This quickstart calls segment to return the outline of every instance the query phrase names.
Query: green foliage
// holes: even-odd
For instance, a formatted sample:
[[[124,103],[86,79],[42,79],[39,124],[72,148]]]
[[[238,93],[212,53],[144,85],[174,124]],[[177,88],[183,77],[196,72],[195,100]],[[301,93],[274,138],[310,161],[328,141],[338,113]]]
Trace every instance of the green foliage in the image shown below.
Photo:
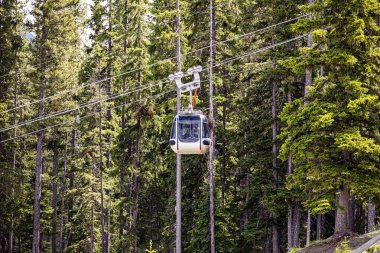
[[[343,185],[348,185],[354,194],[366,197],[377,194],[379,173],[379,147],[378,130],[373,127],[379,123],[379,107],[380,103],[378,92],[379,82],[371,78],[371,73],[363,70],[368,68],[373,69],[378,73],[379,68],[368,60],[379,40],[378,36],[373,36],[379,28],[373,24],[379,11],[379,4],[374,1],[370,1],[366,4],[356,1],[346,7],[340,19],[336,16],[334,11],[342,8],[338,1],[327,1],[324,6],[317,2],[311,7],[313,12],[313,19],[299,21],[296,28],[305,31],[311,28],[315,29],[313,35],[315,40],[312,48],[306,50],[300,49],[301,55],[284,63],[291,65],[298,61],[298,67],[291,67],[296,73],[306,66],[321,65],[329,71],[324,77],[315,77],[313,85],[306,97],[298,99],[286,105],[279,118],[287,124],[282,130],[280,137],[283,142],[280,153],[281,160],[286,160],[289,154],[293,154],[293,160],[296,167],[295,173],[288,179],[288,187],[292,189],[304,189],[312,192],[316,196],[305,204],[315,211],[330,211],[329,201],[333,201],[332,195]]]
[[[340,246],[339,246],[335,249],[335,253],[347,253],[351,252],[351,249],[349,247],[347,238],[345,237],[343,241],[341,242]]]
[[[302,248],[294,248],[289,251],[287,252],[290,253],[296,253],[302,250]]]
[[[153,243],[151,239],[150,241],[150,245],[149,250],[147,249],[148,250],[144,250],[148,253],[156,253],[157,251],[152,249],[152,245]]]
[[[331,224],[336,193],[342,185],[348,185],[357,200],[356,206],[371,196],[378,204],[380,192],[379,78],[380,74],[379,25],[380,6],[377,0],[318,1],[306,6],[304,1],[262,0],[252,1],[216,0],[214,9],[216,18],[214,83],[215,87],[214,104],[216,108],[215,212],[217,252],[258,252],[271,251],[272,227],[278,228],[280,252],[286,251],[287,207],[302,204],[302,212],[309,208],[313,214],[326,214],[327,224]],[[110,252],[173,252],[175,243],[175,211],[176,157],[167,145],[173,117],[176,113],[175,92],[153,97],[176,87],[167,81],[167,76],[176,71],[176,49],[175,0],[92,1],[90,17],[86,18],[79,0],[36,0],[33,7],[34,22],[22,23],[21,5],[15,1],[3,0],[0,4],[0,112],[14,106],[14,93],[17,89],[16,104],[23,105],[38,98],[39,88],[43,85],[45,97],[65,94],[44,102],[45,115],[89,103],[93,104],[64,115],[43,120],[43,127],[69,122],[45,131],[41,207],[41,245],[44,252],[52,252],[53,223],[59,224],[55,236],[61,232],[61,217],[64,252],[102,252],[102,193],[105,234],[111,237]],[[19,244],[13,251],[28,252],[31,244],[36,147],[34,134],[0,145],[0,247],[1,251],[12,229]],[[206,156],[182,156],[182,236],[183,252],[209,252],[209,207],[208,160]],[[180,1],[182,70],[200,64],[207,70],[209,59],[209,1]],[[40,103],[32,103],[21,110],[0,114],[0,128],[35,118]],[[309,47],[301,40],[229,62],[232,58],[312,31],[313,45]],[[208,72],[203,70],[197,106],[208,116]],[[37,130],[38,124],[30,124],[15,130],[0,133],[0,140]],[[256,30],[300,16],[300,12],[311,13],[312,17],[251,33]],[[313,83],[305,97],[304,78],[307,67],[312,69]],[[90,30],[90,43],[86,46],[81,43],[83,30]],[[56,160],[54,146],[58,145],[58,171],[53,170]],[[301,223],[300,242],[305,240],[305,223]],[[36,38],[22,40],[26,32],[32,32]],[[54,211],[53,196],[58,198],[58,207]],[[273,136],[272,127],[276,122],[277,137]],[[326,226],[325,236],[332,233],[332,228]],[[188,101],[188,96],[183,94],[182,101]],[[273,156],[279,148],[279,159]]]

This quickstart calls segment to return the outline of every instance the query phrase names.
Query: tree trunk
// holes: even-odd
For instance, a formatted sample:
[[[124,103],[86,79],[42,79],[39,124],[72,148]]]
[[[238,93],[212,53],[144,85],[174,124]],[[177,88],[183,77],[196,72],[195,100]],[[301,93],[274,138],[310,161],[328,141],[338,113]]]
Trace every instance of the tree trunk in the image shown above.
[[[10,229],[8,236],[8,253],[12,253],[13,251],[13,228],[14,224],[12,223],[14,223],[13,218],[13,214],[11,214]]]
[[[125,13],[123,26],[124,30],[123,45],[123,57],[124,55],[123,62],[124,66],[126,65],[127,61],[127,48],[128,44],[127,39],[128,34],[127,33],[127,29],[129,21],[128,15],[126,14],[128,9],[128,1],[125,1],[124,9],[124,13]],[[123,96],[122,101],[122,119],[121,126],[123,130],[125,127],[125,112],[126,96]],[[122,80],[122,87],[123,95],[126,91],[126,75],[123,75]]]
[[[293,247],[292,240],[293,242],[292,237],[293,234],[292,227],[293,229],[292,224],[293,213],[292,211],[293,209],[291,204],[288,204],[287,224],[287,248],[289,252]]]
[[[266,232],[266,239],[264,252],[267,253],[271,252],[270,251],[270,243],[272,238],[270,237],[272,237],[271,234],[272,229],[268,229],[270,228],[267,225]]]
[[[309,65],[306,69],[305,87],[305,96],[307,95],[312,84],[312,67],[310,66]],[[313,43],[313,40],[311,30],[308,36],[307,42],[307,46],[310,48],[311,48]],[[313,0],[308,0],[308,5],[309,5],[313,4]],[[309,14],[309,18],[311,19],[311,14]]]
[[[59,244],[60,252],[62,253],[65,248],[64,237],[64,229],[65,225],[64,222],[65,204],[65,200],[66,180],[67,160],[67,153],[68,137],[68,133],[66,133],[65,143],[64,158],[64,165],[62,179],[62,183],[61,187],[62,191],[61,196],[62,194],[61,201],[61,205],[60,224],[60,231]]]
[[[311,213],[310,209],[308,209],[307,214],[307,224],[306,239],[306,247],[309,246],[310,242],[311,226]]]
[[[287,248],[289,252],[293,247],[293,208],[292,203],[289,203],[288,205],[287,224]],[[290,176],[293,172],[293,159],[292,154],[289,154],[288,161],[288,176]],[[290,89],[289,89],[287,93],[287,102],[290,103],[291,103],[292,99],[292,95]]]
[[[123,43],[123,57],[124,55],[123,62],[124,66],[126,66],[127,60],[127,35],[128,37],[127,30],[129,20],[127,12],[128,8],[128,1],[125,1],[124,10],[125,16],[122,18],[124,18],[123,23],[124,30]],[[123,215],[124,205],[120,205],[119,216],[119,252],[122,253],[124,252],[123,244],[122,241],[124,228],[126,220]],[[121,194],[126,194],[128,193],[124,191],[125,185],[125,162],[121,165],[120,172],[120,186]],[[126,96],[123,96],[122,101],[122,115],[121,124],[122,132],[125,128],[126,122],[125,114]],[[122,82],[122,92],[126,94],[126,77],[127,76],[123,75]],[[125,156],[124,161],[127,160]]]
[[[101,234],[102,241],[101,245],[102,253],[106,252],[106,242],[105,223],[105,217],[104,211],[105,213],[104,202],[104,198],[103,179],[103,169],[101,165],[100,174],[100,188],[101,206],[101,226],[102,236]],[[102,155],[102,153],[99,154]]]
[[[99,88],[98,86],[99,92],[99,101],[100,99],[99,108],[99,160],[100,180],[100,188],[101,206],[100,204],[101,212],[101,252],[103,253],[106,251],[106,247],[105,242],[106,244],[105,235],[104,206],[104,202],[103,181],[103,161],[102,140],[102,104],[101,100],[102,98],[101,93],[102,95],[101,88],[101,82],[99,82]]]
[[[110,196],[109,195],[109,199],[108,202],[109,200],[107,211],[107,240],[106,244],[107,248],[107,253],[110,253],[111,245],[111,222],[110,218],[111,210],[110,212],[111,204]]]
[[[300,221],[301,217],[300,214],[300,203],[298,202],[296,202],[294,207],[293,216],[293,223],[292,221],[293,227],[293,241],[292,246],[295,248],[299,248],[300,244],[299,243],[300,225]]]
[[[108,38],[108,53],[109,59],[107,65],[107,80],[108,78],[107,85],[107,94],[108,98],[112,98],[112,80],[111,82],[112,71],[111,67],[112,63],[112,57],[111,59],[112,51],[112,42],[111,38]],[[111,163],[111,159],[110,146],[111,138],[110,134],[107,134],[106,139],[107,147],[107,153],[106,157],[107,157],[106,163],[106,167],[110,169]],[[108,20],[109,24],[108,31],[111,34],[112,29],[111,24],[111,13],[112,7],[111,9],[112,2],[113,1],[109,0],[109,5]],[[107,105],[107,119],[108,123],[110,123],[112,118],[112,112],[109,105]]]
[[[225,202],[226,182],[226,175],[227,155],[227,145],[226,128],[227,108],[227,103],[225,100],[222,105],[222,114],[223,134],[222,155],[222,201],[221,199],[222,205],[222,210],[225,210]],[[223,86],[222,88],[224,97],[227,98],[228,95],[226,83],[223,79]]]
[[[277,139],[277,127],[278,129],[277,122],[277,84],[275,80],[273,80],[272,83],[272,138],[272,170],[273,184],[274,188],[278,187],[277,181],[278,183],[277,161],[278,154]],[[279,236],[277,224],[277,220],[274,216],[273,218],[272,233],[272,247],[273,253],[278,253],[279,251]],[[274,63],[274,67],[276,65],[275,61]]]
[[[209,130],[211,140],[209,154],[209,183],[210,191],[209,195],[210,199],[210,252],[215,253],[215,225],[214,214],[215,210],[214,205],[214,159],[215,137],[214,133],[215,123],[214,115],[213,96],[214,92],[213,79],[213,66],[216,56],[214,48],[214,42],[216,38],[216,20],[215,9],[213,5],[213,0],[210,0],[210,14],[210,56],[209,79],[209,111],[210,131]]]
[[[138,103],[137,108],[139,111],[139,109],[141,105],[141,92],[140,90],[142,82],[142,74],[141,70],[142,56],[142,42],[141,44],[142,39],[141,16],[141,12],[138,21],[138,38],[137,36],[138,47],[140,50],[139,60],[138,65],[138,92],[137,97]],[[136,228],[139,216],[139,188],[140,178],[138,174],[134,176],[134,183],[133,181],[135,194],[134,196],[135,198],[135,204],[132,214],[133,212],[133,228]],[[140,140],[141,122],[140,118],[138,118],[137,123],[137,130],[136,147],[135,145],[136,153],[136,157],[135,164],[137,169],[139,169],[140,165]],[[135,240],[134,251],[135,252],[137,252],[137,240]]]
[[[55,253],[57,252],[57,246],[56,242],[57,236],[57,205],[58,201],[57,190],[58,167],[58,139],[54,141],[53,169],[54,180],[52,186],[52,206],[53,210],[52,229],[52,252]]]
[[[40,253],[40,212],[41,204],[40,206],[41,194],[41,183],[43,160],[43,151],[44,133],[43,129],[44,127],[40,122],[38,127],[39,131],[37,135],[37,144],[36,165],[35,186],[34,203],[33,226],[33,234],[32,253]],[[44,102],[40,101],[45,97],[45,75],[44,77],[46,66],[46,52],[44,49],[44,45],[46,40],[47,34],[47,28],[44,24],[42,27],[41,45],[42,43],[41,56],[40,83],[39,94],[39,101],[40,99],[38,115],[39,118],[43,117],[44,113]],[[44,21],[46,18],[46,11],[43,11],[42,16]]]
[[[343,185],[339,193],[337,195],[337,206],[335,222],[334,235],[336,237],[338,237],[346,235],[350,232],[349,229],[349,217],[348,212],[349,208],[350,190],[347,185]]]
[[[355,209],[356,203],[355,198],[351,197],[350,197],[349,201],[348,216],[348,222],[349,220],[348,229],[349,231],[356,232],[354,231],[355,217]]]
[[[77,133],[75,129],[73,127],[72,131],[72,135],[70,147],[70,172],[68,176],[69,178],[69,189],[74,189],[74,181],[75,161],[75,156],[76,138]],[[74,207],[74,198],[75,197],[71,196],[69,198],[67,211],[67,215],[66,217],[68,222],[72,220],[72,215]],[[67,245],[64,247],[70,246],[72,243],[72,234],[71,229],[68,229],[68,231],[66,243]]]
[[[181,238],[182,222],[181,224],[182,211],[181,204],[182,200],[181,196],[182,190],[181,192],[182,187],[181,176],[181,155],[177,153],[176,158],[176,209],[175,207],[176,213],[176,253],[182,253],[182,242]],[[177,33],[176,42],[176,52],[177,68],[177,72],[180,72],[182,67],[181,60],[181,41],[180,18],[180,5],[179,0],[176,0],[176,29]],[[181,91],[177,87],[177,112],[179,115],[181,108]]]
[[[93,155],[92,156],[92,169],[91,184],[91,188],[93,196],[92,197],[91,216],[91,223],[90,240],[90,244],[89,249],[90,247],[90,253],[93,253],[94,251],[94,208],[96,204],[96,201],[94,196],[95,192],[94,179],[95,181],[95,159]]]
[[[108,38],[108,57],[109,57],[107,65],[107,80],[108,78],[107,87],[107,94],[108,98],[112,98],[112,78],[111,80],[112,72],[112,57],[111,59],[112,53],[112,42],[111,38]],[[110,251],[110,228],[108,220],[109,221],[110,217],[108,216],[110,212],[109,208],[108,207],[106,211],[107,217],[107,229],[106,233],[105,242],[106,252],[109,253]],[[111,139],[111,135],[107,133],[106,138],[107,147],[106,160],[106,167],[109,168],[111,167],[111,154],[110,149]],[[110,35],[112,31],[111,12],[112,14],[112,0],[109,0],[108,3],[109,7],[108,16],[108,31]],[[108,104],[107,107],[107,121],[111,126],[112,112],[110,108]]]
[[[33,247],[32,252],[35,253],[39,253],[40,251],[40,211],[41,189],[41,179],[42,175],[43,151],[43,133],[40,132],[38,135],[37,146],[37,154],[36,167],[35,190],[34,210],[33,221]]]
[[[14,234],[13,236],[14,218],[14,213],[12,209],[11,214],[11,221],[9,234],[8,245],[8,252],[11,253],[13,252],[13,240]],[[14,78],[13,102],[13,104],[14,109],[17,105],[17,82],[18,70],[16,65],[16,74]],[[16,162],[17,159],[16,146],[13,150],[12,172],[12,180],[15,180]],[[13,113],[13,125],[16,125],[17,118],[16,114],[16,110],[14,110]],[[15,188],[12,182],[12,199],[14,202]],[[13,137],[15,138],[17,134],[17,129],[16,127],[13,131]]]
[[[323,214],[317,214],[317,227],[316,236],[316,240],[321,240],[322,238],[323,222]]]
[[[324,215],[322,214],[317,214],[316,236],[316,240],[321,240],[322,238],[323,228],[324,224],[323,226]],[[321,65],[320,68],[320,76],[323,76],[324,74],[324,65]]]
[[[376,222],[375,224],[376,218],[376,208],[372,201],[372,198],[369,198],[368,201],[368,232],[372,232],[376,230]]]

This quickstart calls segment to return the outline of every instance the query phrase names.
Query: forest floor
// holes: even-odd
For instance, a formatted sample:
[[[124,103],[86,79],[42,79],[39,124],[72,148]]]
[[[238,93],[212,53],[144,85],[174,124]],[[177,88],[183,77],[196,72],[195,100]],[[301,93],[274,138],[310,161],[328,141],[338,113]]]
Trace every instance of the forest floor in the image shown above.
[[[297,251],[293,251],[291,252],[304,253],[335,253],[338,246],[342,247],[342,242],[346,240],[348,241],[348,246],[350,250],[356,249],[374,237],[380,234],[380,229],[371,233],[360,235],[356,235],[344,237],[336,238],[329,238],[325,240],[312,242],[310,246],[304,248]],[[365,253],[380,253],[380,240],[377,243],[368,249]],[[346,251],[339,251],[342,252],[348,252]]]

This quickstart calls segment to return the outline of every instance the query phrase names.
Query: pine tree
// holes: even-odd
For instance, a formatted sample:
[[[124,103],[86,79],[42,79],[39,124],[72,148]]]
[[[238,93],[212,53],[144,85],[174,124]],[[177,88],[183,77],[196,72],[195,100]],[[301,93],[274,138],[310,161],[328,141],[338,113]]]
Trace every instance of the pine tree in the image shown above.
[[[301,56],[290,61],[296,73],[306,66],[324,65],[327,70],[325,75],[315,79],[315,85],[304,99],[299,99],[286,106],[280,118],[287,123],[281,135],[284,141],[281,151],[281,158],[285,159],[288,154],[292,152],[296,169],[290,185],[312,192],[312,201],[309,201],[309,207],[316,208],[327,201],[334,202],[337,209],[337,214],[335,218],[335,236],[341,236],[349,233],[348,201],[351,196],[372,196],[376,194],[378,188],[374,179],[379,177],[378,171],[379,147],[377,126],[379,118],[378,80],[374,78],[379,72],[377,64],[379,57],[376,46],[378,39],[376,35],[379,29],[376,23],[376,18],[380,11],[378,2],[374,1],[350,1],[342,11],[343,0],[323,3],[317,2],[307,8],[313,12],[313,20],[303,20],[295,27],[300,31],[314,29],[313,35],[314,41],[313,47],[309,49],[303,47]],[[340,16],[334,15],[338,11]],[[338,198],[335,202],[334,195]]]
[[[15,107],[18,101],[19,78],[17,74],[19,70],[20,62],[20,56],[23,45],[20,30],[23,16],[20,10],[23,6],[16,1],[0,1],[0,44],[2,45],[0,49],[0,111]],[[19,235],[15,229],[18,223],[17,212],[18,211],[16,207],[20,205],[21,198],[16,197],[20,192],[19,184],[20,180],[19,168],[20,164],[17,160],[21,157],[19,147],[15,141],[0,143],[0,165],[2,168],[0,179],[3,183],[0,190],[0,196],[3,201],[0,205],[2,221],[0,226],[0,230],[3,234],[3,238],[0,248],[11,253],[14,249],[15,236]],[[0,129],[9,124],[15,125],[19,117],[19,113],[15,110],[4,113],[0,113]],[[0,133],[0,141],[4,141],[16,135],[18,131],[13,130]]]
[[[36,38],[30,46],[34,59],[34,64],[38,67],[31,77],[31,82],[38,87],[39,93],[38,97],[41,101],[38,106],[38,117],[42,117],[46,114],[53,113],[55,109],[73,105],[71,100],[66,97],[52,101],[47,106],[43,100],[46,96],[50,96],[59,92],[75,87],[77,80],[76,78],[78,66],[79,34],[77,21],[78,13],[78,2],[70,0],[58,2],[45,0],[47,1],[36,1],[34,7],[33,14],[36,20],[32,27],[36,34]],[[49,143],[50,140],[43,129],[45,125],[61,122],[66,119],[55,118],[51,120],[39,120],[38,125],[39,131],[37,135],[38,141],[36,159],[35,199],[34,208],[33,245],[33,252],[40,252],[45,247],[41,242],[41,233],[47,233],[45,226],[45,222],[41,224],[41,220],[52,219],[45,216],[51,214],[52,210],[48,208],[41,210],[41,204],[43,208],[51,205],[45,202],[50,202],[45,198],[51,198],[51,195],[43,189],[48,181],[42,180],[42,174],[46,174],[48,180],[48,171],[50,160],[43,155],[49,155],[50,149],[48,144],[45,152],[43,149],[44,143]],[[59,140],[60,136],[56,134],[55,137]],[[44,193],[42,197],[41,195],[43,190]]]

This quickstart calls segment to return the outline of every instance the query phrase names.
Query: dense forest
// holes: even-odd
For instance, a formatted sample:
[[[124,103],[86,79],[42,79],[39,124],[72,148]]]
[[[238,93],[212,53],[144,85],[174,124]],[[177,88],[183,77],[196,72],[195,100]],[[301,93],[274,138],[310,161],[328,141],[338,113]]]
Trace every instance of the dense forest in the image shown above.
[[[279,253],[306,246],[312,241],[374,231],[379,220],[376,211],[380,201],[380,2],[375,0],[73,0],[0,0],[0,252],[266,252]],[[168,75],[200,65],[201,86],[194,101],[208,119],[211,139],[210,151],[203,155],[176,155],[169,146],[171,126],[177,111],[192,99],[188,93],[180,93]],[[181,191],[175,190],[179,181]]]

